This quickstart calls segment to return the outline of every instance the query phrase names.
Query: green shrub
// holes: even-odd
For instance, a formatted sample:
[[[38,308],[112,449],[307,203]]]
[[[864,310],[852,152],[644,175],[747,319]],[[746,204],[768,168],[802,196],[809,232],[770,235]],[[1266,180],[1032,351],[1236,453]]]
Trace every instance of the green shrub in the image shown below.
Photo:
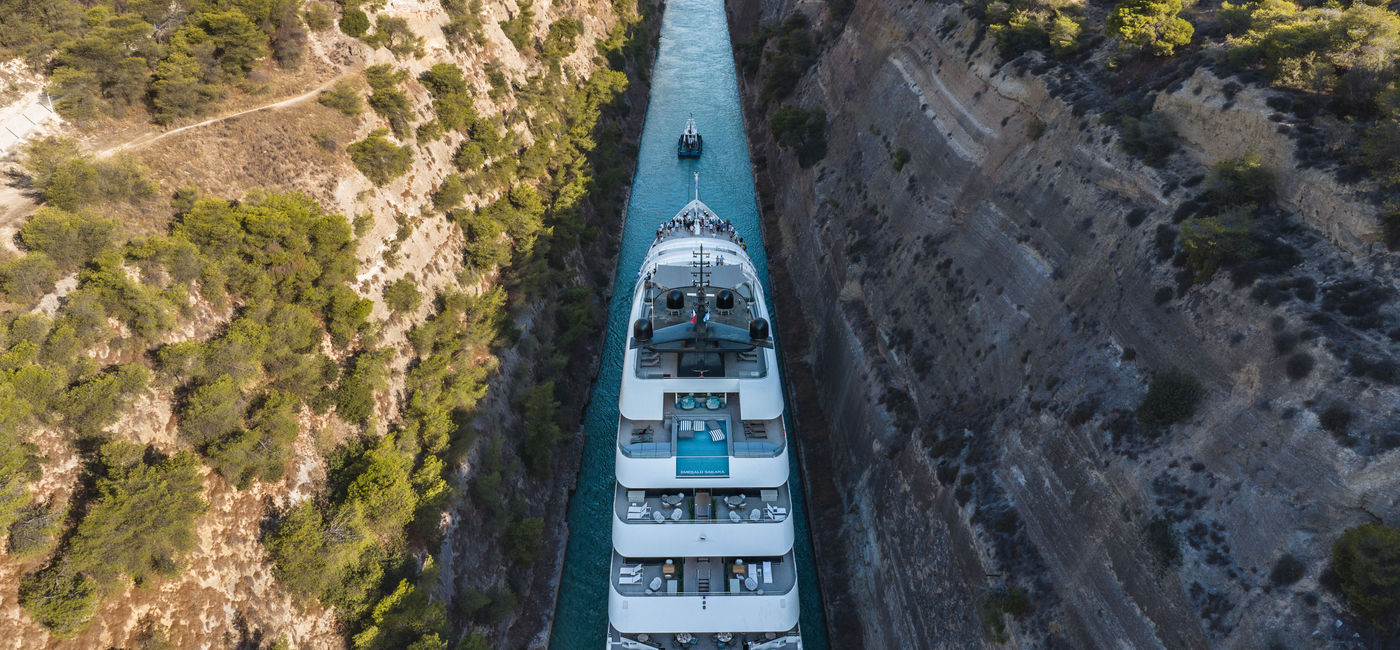
[[[415,136],[420,146],[425,146],[430,143],[434,142],[443,138],[446,132],[440,122],[433,120],[420,123],[416,128]]]
[[[205,12],[198,14],[197,25],[207,36],[224,75],[233,79],[241,79],[254,67],[257,61],[269,53],[267,37],[249,17],[239,10],[216,12]]]
[[[307,26],[314,31],[323,31],[331,28],[334,24],[334,16],[332,10],[324,4],[317,2],[313,2],[308,4],[304,13],[304,18]]]
[[[557,62],[572,53],[576,48],[576,38],[583,33],[583,27],[581,22],[575,19],[567,18],[561,18],[549,26],[540,54],[546,61]]]
[[[355,571],[373,542],[357,507],[353,505],[342,506],[327,518],[312,501],[303,501],[284,511],[263,538],[263,543],[274,564],[274,573],[280,583],[293,594],[302,598],[319,597],[331,602],[356,603],[363,601],[365,593],[355,588],[355,584],[345,578]]]
[[[1029,11],[1018,10],[1009,12],[1003,21],[993,22],[987,30],[996,40],[999,53],[1006,59],[1014,58],[1026,52],[1049,49],[1050,43],[1043,16]]]
[[[364,630],[354,636],[353,643],[356,650],[396,650],[400,648],[411,648],[419,650],[445,650],[446,646],[438,636],[448,632],[445,603],[431,600],[428,591],[416,587],[408,579],[400,580],[397,588],[378,602],[372,610],[369,622]]]
[[[197,459],[191,452],[181,452],[169,458],[150,462],[142,458],[145,448],[131,443],[115,442],[103,446],[100,454],[105,473],[96,482],[96,500],[78,525],[64,555],[65,562],[91,576],[101,585],[114,585],[122,574],[141,582],[151,575],[171,576],[179,571],[181,557],[194,548],[197,540],[194,527],[195,519],[207,510]]]
[[[297,399],[291,395],[274,390],[269,392],[249,414],[246,428],[241,428],[207,446],[203,452],[210,458],[210,464],[222,477],[244,490],[255,480],[275,481],[282,477],[286,466],[292,455],[292,446],[299,429],[296,413]]]
[[[543,550],[543,536],[544,520],[538,516],[516,520],[508,527],[502,539],[502,545],[508,557],[520,564],[527,565],[535,561]]]
[[[483,9],[481,0],[442,0],[442,5],[449,17],[448,22],[441,27],[442,31],[447,40],[449,47],[459,51],[464,49],[470,44],[481,46],[486,44],[486,38],[482,28],[481,14]]]
[[[0,407],[0,529],[9,528],[14,522],[25,518],[25,508],[30,502],[29,484],[39,479],[41,475],[37,447],[25,440],[31,405],[18,397],[15,386],[8,382],[0,385],[0,397],[6,400]]]
[[[1392,631],[1400,614],[1400,530],[1373,523],[1347,529],[1332,547],[1332,566],[1340,580],[1342,592],[1353,610],[1382,630]]]
[[[1205,199],[1223,205],[1262,205],[1274,200],[1274,178],[1272,172],[1263,166],[1260,155],[1252,151],[1239,158],[1225,160],[1213,165],[1205,183]]]
[[[554,400],[554,382],[551,380],[534,385],[522,395],[521,402],[522,418],[527,426],[523,450],[523,456],[527,466],[533,474],[543,477],[548,476],[550,466],[554,457],[554,447],[563,436],[562,432],[556,421],[556,415],[559,404]]]
[[[499,26],[518,51],[527,54],[535,15],[532,6],[532,0],[517,0],[518,13],[509,20],[500,22]]]
[[[326,328],[333,342],[340,347],[345,347],[353,341],[358,333],[364,330],[368,324],[368,317],[373,307],[372,301],[361,297],[346,286],[338,285],[331,289],[324,313]]]
[[[1137,417],[1143,425],[1155,428],[1168,426],[1184,421],[1192,416],[1204,395],[1204,390],[1200,383],[1192,375],[1176,370],[1170,370],[1158,374],[1152,381],[1146,394],[1137,410]]]
[[[1340,403],[1333,403],[1319,414],[1319,423],[1321,427],[1337,436],[1346,436],[1353,416],[1352,412],[1344,405]]]
[[[1120,120],[1120,141],[1125,151],[1152,166],[1161,166],[1179,146],[1177,135],[1168,118],[1163,113],[1152,111],[1138,118],[1126,116]]]
[[[1259,249],[1254,237],[1253,206],[1226,208],[1218,216],[1193,218],[1183,221],[1180,226],[1181,240],[1186,253],[1186,265],[1193,271],[1197,282],[1204,282],[1223,266],[1251,259]]]
[[[407,139],[411,134],[411,122],[414,116],[411,102],[400,86],[407,78],[404,71],[396,69],[391,64],[379,64],[365,68],[365,75],[372,91],[368,100],[369,105],[375,112],[388,121],[391,129],[398,139]]]
[[[1082,19],[1057,11],[1051,20],[1047,31],[1051,54],[1058,58],[1063,58],[1079,50],[1080,46],[1079,39],[1082,32]]]
[[[397,146],[383,136],[387,135],[382,129],[372,133],[366,138],[349,146],[348,151],[356,167],[376,185],[383,185],[407,172],[412,159],[412,152],[410,148]]]
[[[340,19],[339,24],[341,31],[350,36],[360,38],[364,36],[368,31],[370,27],[370,21],[368,15],[356,6],[346,6]]]
[[[189,442],[197,447],[202,448],[229,434],[236,432],[241,426],[246,403],[238,384],[227,374],[222,374],[211,383],[195,388],[187,398],[180,411],[179,423],[182,434]]]
[[[1164,517],[1158,516],[1151,520],[1144,529],[1144,533],[1149,551],[1156,562],[1158,568],[1163,570],[1180,564],[1182,559],[1179,538],[1170,521]]]
[[[208,509],[203,499],[198,460],[188,451],[155,462],[146,459],[148,449],[132,443],[114,442],[101,446],[93,503],[78,524],[63,553],[49,567],[21,579],[20,602],[30,615],[59,637],[71,636],[88,624],[102,593],[116,590],[125,576],[141,584],[153,575],[169,576],[178,572],[181,558],[193,548],[197,539],[194,528],[195,519]]]
[[[9,526],[9,553],[20,559],[32,559],[48,553],[57,545],[67,513],[65,508],[36,504],[31,504],[20,510],[18,518]]]
[[[803,168],[809,167],[825,157],[827,145],[825,136],[826,124],[826,114],[821,108],[808,110],[793,106],[785,106],[777,110],[770,121],[770,128],[779,146],[795,150],[799,165]]]
[[[65,210],[74,211],[84,206],[119,201],[131,201],[154,197],[160,188],[149,177],[149,171],[130,157],[119,155],[101,161],[81,152],[74,140],[47,138],[26,145],[24,163],[34,185],[46,203]]]
[[[1400,54],[1400,16],[1382,6],[1356,3],[1334,7],[1317,5],[1304,8],[1287,0],[1269,0],[1233,4],[1226,2],[1221,6],[1222,22],[1237,34],[1228,40],[1230,59],[1237,63],[1262,65],[1264,73],[1280,86],[1306,92],[1330,95],[1350,112],[1367,113],[1376,110],[1378,101],[1393,85],[1396,76],[1393,63]]]
[[[1038,118],[1033,118],[1026,126],[1026,134],[1029,139],[1033,141],[1039,140],[1043,135],[1048,127],[1046,123]]]
[[[55,283],[59,278],[60,272],[58,267],[49,256],[41,252],[33,252],[0,264],[0,288],[11,301],[27,304],[32,303],[53,290]]]
[[[1361,138],[1361,145],[1355,159],[1358,164],[1370,170],[1383,180],[1393,186],[1400,185],[1400,118],[1390,117],[1378,120],[1364,131]],[[1400,90],[1395,93],[1400,96]]]
[[[416,311],[420,304],[422,296],[418,290],[416,282],[411,273],[407,277],[401,278],[385,288],[384,295],[386,305],[394,312],[403,313]]]
[[[1179,16],[1182,6],[1182,0],[1121,0],[1110,12],[1106,21],[1106,35],[1119,39],[1124,48],[1144,50],[1158,56],[1168,56],[1174,53],[1176,47],[1188,44],[1194,33],[1194,28],[1190,22]]]
[[[371,37],[365,39],[368,44],[388,49],[396,58],[403,58],[410,55],[414,55],[420,58],[424,55],[423,44],[424,39],[413,32],[406,19],[396,16],[381,15],[377,18],[374,32]]]
[[[419,79],[429,91],[433,99],[433,105],[437,120],[446,131],[463,130],[477,120],[471,93],[466,83],[462,70],[456,65],[449,63],[438,63],[420,75]]]
[[[98,435],[108,426],[116,421],[122,410],[134,394],[144,390],[151,374],[143,365],[129,364],[110,372],[105,372],[83,380],[68,388],[59,399],[56,409],[63,417],[64,424],[78,435],[84,437]]]
[[[347,116],[352,117],[362,114],[364,106],[359,93],[349,82],[340,81],[318,96],[318,102]]]
[[[453,159],[454,166],[460,171],[467,173],[478,172],[485,165],[486,157],[481,145],[475,141],[466,141],[461,144]]]
[[[1286,553],[1279,557],[1270,573],[1270,583],[1277,588],[1285,587],[1296,583],[1304,577],[1306,570],[1306,566],[1292,554]]]
[[[374,393],[386,386],[388,375],[386,364],[388,357],[388,351],[364,351],[355,357],[337,389],[336,402],[338,412],[342,418],[353,423],[366,424],[374,412]]]
[[[47,628],[50,633],[60,638],[69,638],[75,635],[87,625],[97,608],[99,595],[99,587],[94,580],[65,566],[56,564],[36,573],[27,575],[20,580],[19,593],[19,603],[31,617]]]
[[[347,473],[351,476],[345,491],[347,501],[360,509],[369,528],[382,540],[388,541],[400,538],[404,528],[412,519],[418,504],[418,495],[411,480],[412,460],[397,448],[397,436],[389,433],[374,442],[351,464]]]
[[[904,166],[909,162],[911,155],[907,149],[900,147],[894,153],[892,157],[892,167],[897,172],[901,171]]]
[[[467,187],[461,176],[455,173],[448,175],[433,196],[433,204],[435,209],[442,211],[448,211],[460,205],[467,195]],[[0,267],[0,278],[4,277],[3,267]]]
[[[203,81],[200,61],[186,53],[176,50],[157,63],[152,86],[152,102],[154,106],[156,123],[169,124],[177,120],[195,115],[213,102],[220,94],[219,88]]]
[[[783,23],[770,33],[763,34],[758,47],[761,52],[765,41],[777,40],[768,61],[768,73],[759,89],[760,99],[765,106],[774,100],[779,101],[790,95],[812,64],[816,61],[817,49],[816,38],[810,28],[810,19],[802,12],[794,12]]]
[[[1027,613],[1030,603],[1029,599],[1024,592],[1017,588],[1003,586],[998,588],[983,599],[981,606],[981,619],[991,633],[993,639],[999,643],[1003,643],[1007,641],[1004,619],[1005,615],[1010,615],[1014,618],[1021,618]]]

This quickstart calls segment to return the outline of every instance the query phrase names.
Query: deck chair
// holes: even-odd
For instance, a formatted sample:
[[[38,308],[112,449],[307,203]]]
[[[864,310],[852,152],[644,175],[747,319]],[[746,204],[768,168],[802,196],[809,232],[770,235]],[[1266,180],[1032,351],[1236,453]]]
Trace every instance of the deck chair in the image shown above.
[[[787,509],[783,507],[778,507],[770,504],[765,507],[766,514],[771,518],[780,520],[785,518],[787,515]]]
[[[619,584],[632,585],[640,584],[644,578],[639,572],[638,574],[629,576],[623,576],[619,577]]]
[[[645,519],[651,512],[650,504],[643,504],[639,506],[629,506],[628,513],[628,519]]]
[[[643,569],[642,563],[634,566],[625,566],[620,569],[620,575],[627,576],[638,575]]]

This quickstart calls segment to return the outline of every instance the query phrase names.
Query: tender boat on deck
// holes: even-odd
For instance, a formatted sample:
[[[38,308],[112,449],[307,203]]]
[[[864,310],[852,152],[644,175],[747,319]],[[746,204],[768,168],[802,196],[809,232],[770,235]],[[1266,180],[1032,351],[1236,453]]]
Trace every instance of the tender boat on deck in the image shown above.
[[[636,282],[620,392],[615,491],[611,521],[614,552],[610,569],[608,650],[687,649],[801,650],[792,494],[789,488],[789,433],[784,427],[784,397],[763,289],[742,240],[728,221],[720,219],[697,197],[659,229]]]

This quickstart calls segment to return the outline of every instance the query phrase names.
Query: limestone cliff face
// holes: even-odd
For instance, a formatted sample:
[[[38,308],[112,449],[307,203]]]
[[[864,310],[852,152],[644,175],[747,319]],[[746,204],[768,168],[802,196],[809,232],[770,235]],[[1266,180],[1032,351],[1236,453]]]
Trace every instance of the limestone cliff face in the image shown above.
[[[1261,88],[1227,93],[1224,82],[1203,71],[1155,100],[1181,132],[1185,150],[1163,169],[1150,169],[1125,154],[1095,113],[1062,98],[1089,80],[1033,57],[1004,66],[980,27],[952,4],[859,0],[845,25],[833,24],[816,3],[730,2],[735,43],[744,43],[754,26],[805,10],[824,36],[820,56],[785,103],[827,111],[827,155],[807,170],[774,143],[753,77],[743,87],[796,414],[824,595],[836,647],[970,647],[993,644],[980,605],[1002,583],[1030,594],[1028,614],[1005,618],[1009,642],[1017,646],[1100,647],[1316,647],[1364,641],[1367,631],[1323,585],[1330,546],[1343,529],[1370,520],[1400,525],[1400,452],[1393,450],[1395,386],[1368,377],[1364,368],[1394,359],[1393,256],[1382,251],[1362,187],[1340,185],[1324,171],[1300,169]],[[1205,164],[1257,150],[1279,178],[1279,208],[1288,214],[1279,245],[1297,251],[1298,265],[1237,288],[1225,273],[1193,287],[1172,264],[1173,217],[1195,194]],[[1154,439],[1137,424],[1133,413],[1155,372],[1183,368],[1201,380],[1208,393],[1195,417]],[[1285,553],[1302,560],[1306,575],[1292,585],[1272,586],[1270,572]],[[1321,430],[1317,414],[1340,403],[1353,414],[1346,437]],[[1378,298],[1358,307],[1376,319],[1364,327],[1342,306],[1359,286],[1376,288]],[[1288,355],[1315,359],[1310,374],[1292,381],[1283,369]],[[910,161],[897,170],[891,159],[903,147]],[[1179,542],[1180,563],[1170,561],[1172,540]]]

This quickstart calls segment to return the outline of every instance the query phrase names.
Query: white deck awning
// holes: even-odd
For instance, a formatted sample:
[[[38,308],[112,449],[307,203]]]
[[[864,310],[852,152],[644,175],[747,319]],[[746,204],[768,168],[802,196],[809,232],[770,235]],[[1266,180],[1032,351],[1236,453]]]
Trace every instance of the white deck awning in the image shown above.
[[[662,419],[668,393],[738,393],[740,401],[740,418],[747,421],[770,420],[782,416],[784,402],[781,384],[777,374],[771,367],[768,376],[760,379],[710,378],[640,379],[626,376],[622,382],[619,395],[619,409],[622,417],[635,421],[658,421]]]

